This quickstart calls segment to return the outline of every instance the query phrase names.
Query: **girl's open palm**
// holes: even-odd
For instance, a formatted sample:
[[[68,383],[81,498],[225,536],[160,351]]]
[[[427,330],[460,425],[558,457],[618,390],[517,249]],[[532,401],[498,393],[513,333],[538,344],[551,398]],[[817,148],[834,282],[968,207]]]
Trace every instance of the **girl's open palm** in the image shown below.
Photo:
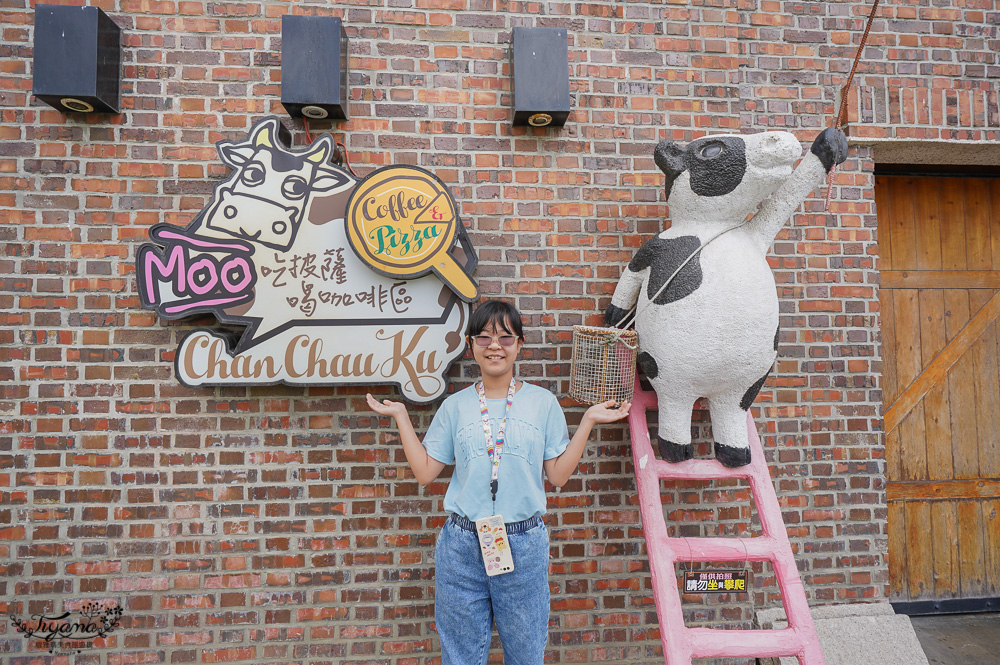
[[[407,412],[406,405],[401,402],[392,401],[387,399],[382,402],[377,401],[370,393],[366,394],[367,403],[372,410],[381,415],[394,418],[397,422],[403,418],[407,418]]]
[[[625,418],[628,414],[631,403],[627,401],[623,402],[616,408],[614,408],[616,403],[613,399],[605,402],[591,406],[587,411],[587,413],[595,423],[610,423]]]

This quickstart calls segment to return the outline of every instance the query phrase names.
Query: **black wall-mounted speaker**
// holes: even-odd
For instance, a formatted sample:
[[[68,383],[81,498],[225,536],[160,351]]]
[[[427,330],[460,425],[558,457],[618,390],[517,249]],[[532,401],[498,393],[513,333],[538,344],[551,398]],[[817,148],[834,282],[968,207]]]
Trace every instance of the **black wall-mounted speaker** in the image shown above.
[[[282,19],[281,66],[281,103],[292,117],[348,119],[348,39],[340,18],[291,15],[283,15]]]
[[[97,112],[119,113],[120,107],[121,47],[121,28],[99,8],[40,4],[35,6],[33,64],[33,94],[39,99],[61,111],[82,113]]]
[[[513,55],[514,125],[549,126],[564,126],[570,111],[569,72],[567,30],[562,28],[522,28],[513,28]]]

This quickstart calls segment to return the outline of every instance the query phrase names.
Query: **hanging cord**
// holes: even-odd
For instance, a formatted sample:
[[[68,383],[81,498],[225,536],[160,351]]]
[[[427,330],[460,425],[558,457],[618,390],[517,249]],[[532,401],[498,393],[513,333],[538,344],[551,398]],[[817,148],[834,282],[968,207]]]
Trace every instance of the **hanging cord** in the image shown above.
[[[356,178],[360,179],[360,176],[358,176],[351,166],[346,146],[340,142],[336,142],[336,145],[340,148],[339,153],[343,158],[345,164],[352,175]]]
[[[835,122],[835,127],[838,131],[846,118],[850,87],[855,74],[873,22],[880,0],[874,0],[874,2],[863,34],[847,81],[841,91],[841,104]],[[835,163],[828,174],[828,186],[826,200],[825,210],[829,211],[833,188],[833,181],[837,166]]]
[[[696,256],[712,242],[722,235],[745,225],[749,219],[736,225],[727,228],[717,233],[691,253],[670,276],[655,294],[645,305],[641,311],[645,311],[663,292],[684,267]],[[611,326],[620,330],[616,335],[603,343],[611,344],[619,340],[631,349],[637,348],[629,345],[620,338],[622,334],[633,325],[640,311],[638,311],[638,298],[636,302],[618,322]]]
[[[335,161],[339,164],[344,163],[352,175],[356,178],[361,179],[351,166],[347,149],[344,143],[335,140],[335,145],[338,149],[335,155]],[[303,115],[303,123],[305,134],[308,144],[312,144],[313,140],[310,132],[309,119]]]

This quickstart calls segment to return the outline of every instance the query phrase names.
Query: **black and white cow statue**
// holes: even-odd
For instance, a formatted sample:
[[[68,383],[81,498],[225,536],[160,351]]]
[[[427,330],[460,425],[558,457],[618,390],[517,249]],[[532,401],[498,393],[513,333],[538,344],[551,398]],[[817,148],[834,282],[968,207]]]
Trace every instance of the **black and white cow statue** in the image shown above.
[[[655,146],[654,161],[665,174],[671,227],[643,245],[636,253],[621,277],[605,316],[610,325],[620,324],[633,307],[640,348],[638,362],[658,395],[658,449],[664,460],[679,462],[692,458],[691,419],[694,402],[701,396],[708,399],[717,459],[730,468],[750,463],[746,413],[770,371],[778,351],[778,302],[775,283],[765,256],[778,231],[835,164],[843,163],[847,155],[847,138],[837,129],[824,129],[794,171],[792,167],[802,154],[801,144],[791,133],[778,131],[747,135],[713,135],[682,145],[666,139]],[[676,272],[674,279],[663,289],[664,283]]]

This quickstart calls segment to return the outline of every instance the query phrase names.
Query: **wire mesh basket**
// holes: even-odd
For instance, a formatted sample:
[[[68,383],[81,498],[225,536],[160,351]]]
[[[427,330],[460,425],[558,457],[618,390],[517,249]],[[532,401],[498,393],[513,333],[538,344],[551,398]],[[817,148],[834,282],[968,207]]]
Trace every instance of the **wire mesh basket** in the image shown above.
[[[627,329],[593,327],[576,325],[573,329],[573,348],[570,383],[570,396],[579,402],[592,405],[611,400],[618,402],[631,401],[633,397],[638,342],[635,330]]]

